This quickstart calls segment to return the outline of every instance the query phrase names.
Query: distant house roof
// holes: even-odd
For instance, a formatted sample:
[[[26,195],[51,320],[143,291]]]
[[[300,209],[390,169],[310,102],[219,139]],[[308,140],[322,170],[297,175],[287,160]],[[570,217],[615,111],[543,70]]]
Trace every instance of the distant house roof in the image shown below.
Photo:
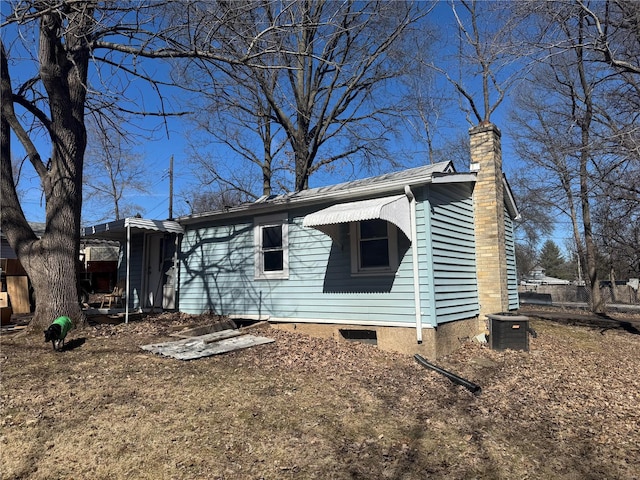
[[[44,235],[45,231],[46,224],[43,222],[28,222],[35,235],[40,238]],[[5,238],[6,238],[3,232],[0,229],[0,237]]]
[[[396,194],[403,189],[405,185],[416,186],[432,183],[436,184],[466,182],[476,182],[476,173],[456,173],[452,162],[448,161],[386,174],[324,187],[320,187],[274,196],[264,196],[253,202],[218,210],[188,215],[176,218],[183,226],[208,220],[235,217],[245,214],[264,213],[281,210],[293,206],[300,206],[337,201],[345,201]],[[519,214],[508,185],[504,179],[506,188],[509,212],[515,217]]]
[[[538,276],[534,278],[530,278],[523,280],[523,284],[548,285],[566,285],[571,284],[571,281],[548,276],[544,275],[545,276]]]
[[[572,283],[568,280],[561,279],[554,277],[547,276],[545,273],[545,269],[540,265],[536,265],[529,273],[524,279],[524,283],[529,284],[537,284],[556,285],[569,284]]]
[[[10,246],[6,237],[2,231],[0,231],[0,258],[7,259],[16,259],[17,256],[11,246]],[[43,236],[45,232],[45,228],[46,224],[41,222],[28,222],[35,235],[39,238]]]

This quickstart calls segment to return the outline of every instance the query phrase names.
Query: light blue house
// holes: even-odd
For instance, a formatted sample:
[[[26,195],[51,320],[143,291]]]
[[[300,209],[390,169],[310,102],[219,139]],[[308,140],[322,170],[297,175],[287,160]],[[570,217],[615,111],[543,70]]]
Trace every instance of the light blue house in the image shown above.
[[[471,172],[456,173],[450,161],[361,180],[272,197],[218,211],[177,218],[184,231],[179,251],[178,307],[181,312],[196,314],[209,311],[234,318],[266,320],[276,327],[338,338],[371,338],[382,348],[435,358],[456,348],[462,340],[485,331],[485,315],[518,309],[513,230],[513,221],[519,213],[501,169],[500,131],[491,124],[471,129]]]

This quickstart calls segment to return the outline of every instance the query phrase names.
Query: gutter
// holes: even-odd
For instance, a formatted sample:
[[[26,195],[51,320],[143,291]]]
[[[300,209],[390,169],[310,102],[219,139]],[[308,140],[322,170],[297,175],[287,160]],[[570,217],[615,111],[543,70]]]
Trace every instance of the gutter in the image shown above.
[[[416,199],[409,185],[405,185],[404,190],[410,204],[411,236],[412,261],[413,267],[414,304],[415,310],[416,338],[418,344],[422,344],[422,318],[420,294],[419,268],[417,242]]]

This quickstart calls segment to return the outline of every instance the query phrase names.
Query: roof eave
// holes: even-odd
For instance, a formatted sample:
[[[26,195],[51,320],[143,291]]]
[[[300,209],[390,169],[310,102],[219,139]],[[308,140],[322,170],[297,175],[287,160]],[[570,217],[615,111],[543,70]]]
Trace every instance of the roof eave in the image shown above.
[[[374,195],[379,196],[384,196],[395,193],[403,193],[405,185],[419,186],[431,183],[437,177],[430,173],[421,177],[416,177],[409,181],[405,179],[391,180],[384,183],[348,188],[336,191],[328,191],[318,188],[318,192],[310,195],[305,193],[304,197],[298,198],[293,194],[277,197],[269,202],[253,203],[245,204],[221,210],[190,215],[177,218],[176,220],[183,225],[194,224],[214,219],[218,220],[251,214],[264,214],[282,210],[292,206],[301,207],[318,203],[324,203],[337,199],[348,201]],[[441,176],[437,176],[439,183],[445,183]],[[455,173],[443,175],[460,175]]]
[[[81,237],[112,238],[122,236],[127,229],[142,230],[169,233],[175,233],[180,234],[184,233],[182,226],[177,222],[173,220],[157,220],[145,219],[134,217],[130,217],[83,228],[81,230]]]
[[[506,177],[503,173],[503,178],[502,178],[506,199],[507,208],[513,220],[520,220],[521,216],[516,203],[513,193]]]

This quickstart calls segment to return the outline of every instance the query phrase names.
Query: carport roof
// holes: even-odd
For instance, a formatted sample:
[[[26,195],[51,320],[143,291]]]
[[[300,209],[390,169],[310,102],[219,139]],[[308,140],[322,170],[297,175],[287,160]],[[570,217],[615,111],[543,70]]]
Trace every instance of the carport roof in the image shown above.
[[[81,228],[81,237],[90,237],[114,240],[119,240],[125,238],[128,228],[133,232],[150,231],[181,234],[185,232],[178,222],[171,220],[153,220],[134,217],[130,217],[123,219],[88,227]]]

